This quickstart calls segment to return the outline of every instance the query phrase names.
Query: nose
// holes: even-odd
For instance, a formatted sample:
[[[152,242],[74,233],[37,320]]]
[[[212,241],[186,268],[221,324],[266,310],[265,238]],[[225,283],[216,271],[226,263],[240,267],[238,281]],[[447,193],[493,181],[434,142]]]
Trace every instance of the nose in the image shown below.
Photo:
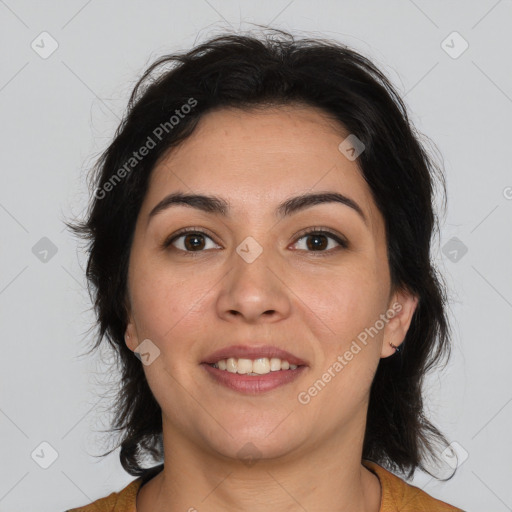
[[[218,315],[225,320],[249,323],[274,322],[287,317],[291,311],[290,295],[291,291],[286,284],[283,267],[280,267],[278,258],[272,258],[269,249],[264,249],[257,258],[252,261],[243,257],[238,253],[234,251],[232,256],[231,269],[221,281],[221,288],[217,301]]]

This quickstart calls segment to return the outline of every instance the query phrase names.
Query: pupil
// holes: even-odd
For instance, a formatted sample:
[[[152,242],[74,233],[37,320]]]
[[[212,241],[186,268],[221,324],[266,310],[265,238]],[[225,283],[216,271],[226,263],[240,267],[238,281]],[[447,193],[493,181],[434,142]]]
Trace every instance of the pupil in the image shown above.
[[[204,239],[201,246],[201,235],[193,234],[189,235],[186,235],[185,240],[185,245],[187,249],[193,249],[202,248],[202,245],[204,245]],[[192,238],[195,242],[191,245],[189,243],[189,242]],[[195,244],[198,240],[199,242],[199,246]]]
[[[312,244],[312,247],[308,242],[308,248],[317,248],[315,249],[321,248],[325,248],[325,241],[326,237],[323,235],[310,235],[309,238],[309,240],[313,239],[317,240],[317,243]],[[318,244],[318,239],[321,239],[320,238],[324,240]]]

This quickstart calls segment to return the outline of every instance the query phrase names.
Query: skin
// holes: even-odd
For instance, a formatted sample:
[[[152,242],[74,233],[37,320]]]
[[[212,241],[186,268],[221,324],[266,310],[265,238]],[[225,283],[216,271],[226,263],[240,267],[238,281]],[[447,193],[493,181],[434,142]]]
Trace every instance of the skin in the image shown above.
[[[391,289],[383,218],[357,165],[337,149],[347,135],[343,127],[315,108],[297,105],[253,111],[222,109],[205,114],[194,133],[157,163],[136,224],[128,275],[129,309],[126,344],[133,351],[146,338],[157,346],[161,354],[143,369],[151,389],[162,410],[165,469],[138,491],[137,512],[204,510],[211,512],[252,511],[346,511],[379,512],[382,492],[378,478],[361,464],[362,449],[370,387],[380,359],[392,355],[405,337],[418,299],[405,291]],[[264,394],[249,397],[215,383],[200,364],[213,351],[237,343],[253,345],[276,345],[307,361],[309,366],[299,379]],[[298,402],[298,393],[308,390],[365,329],[371,326],[398,301],[402,308],[362,349],[306,406]],[[273,210],[284,200],[306,192],[342,192],[359,204],[368,220],[367,225],[353,209],[338,203],[319,204],[278,221]],[[182,205],[169,208],[148,221],[148,213],[166,195],[176,191],[214,195],[230,201],[230,217],[224,217]],[[187,226],[207,231],[197,251],[184,235],[164,250],[161,245],[167,237]],[[349,247],[344,249],[332,238],[319,238],[322,249],[315,249],[315,239],[298,232],[322,226],[348,239]],[[248,264],[235,250],[248,235],[254,238],[264,250],[256,260]],[[236,453],[250,441],[258,451],[254,465],[247,465]]]

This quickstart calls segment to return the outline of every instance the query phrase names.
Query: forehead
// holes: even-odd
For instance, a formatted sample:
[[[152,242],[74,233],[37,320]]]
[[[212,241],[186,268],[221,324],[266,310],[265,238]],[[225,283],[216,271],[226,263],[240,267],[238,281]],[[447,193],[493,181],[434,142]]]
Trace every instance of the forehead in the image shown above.
[[[308,106],[298,106],[270,107],[247,111],[233,108],[216,110],[203,115],[192,135],[161,158],[153,170],[147,195],[143,208],[147,212],[167,194],[176,190],[192,193],[210,194],[226,198],[235,210],[255,209],[263,213],[261,209],[270,209],[287,198],[299,194],[330,190],[339,192],[352,198],[359,204],[372,225],[378,215],[368,186],[363,177],[356,161],[350,161],[339,151],[338,146],[349,134],[345,128],[321,110]]]

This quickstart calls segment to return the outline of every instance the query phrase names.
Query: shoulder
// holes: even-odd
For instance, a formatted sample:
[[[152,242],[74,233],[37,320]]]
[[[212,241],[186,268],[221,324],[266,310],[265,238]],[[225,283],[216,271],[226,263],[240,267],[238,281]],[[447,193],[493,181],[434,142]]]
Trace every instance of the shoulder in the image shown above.
[[[67,510],[66,512],[136,512],[136,499],[137,493],[142,483],[142,478],[137,478],[120,491],[118,492],[114,492],[107,496],[99,499],[87,505],[80,507]]]
[[[362,464],[376,475],[380,480],[382,491],[381,510],[378,512],[394,512],[398,511],[403,512],[465,512],[461,509],[434,498],[421,489],[406,482],[402,479],[376,463],[368,460],[363,459]]]

